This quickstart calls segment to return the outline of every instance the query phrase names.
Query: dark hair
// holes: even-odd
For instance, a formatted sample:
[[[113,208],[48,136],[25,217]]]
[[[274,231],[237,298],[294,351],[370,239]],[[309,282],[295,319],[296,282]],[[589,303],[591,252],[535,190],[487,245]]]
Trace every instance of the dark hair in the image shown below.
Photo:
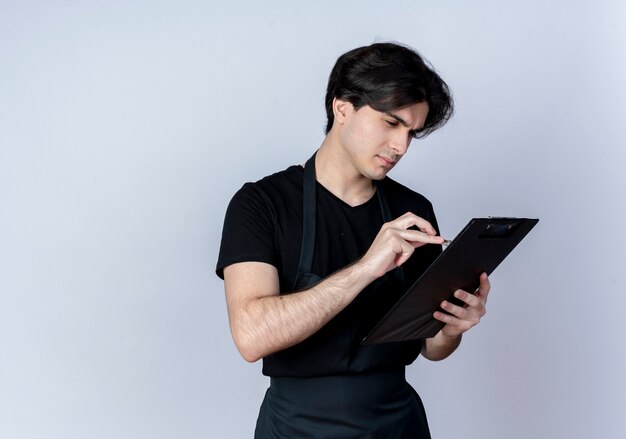
[[[357,110],[366,105],[378,111],[385,112],[395,110],[415,103],[426,102],[430,105],[424,127],[417,133],[416,138],[422,138],[444,125],[453,113],[453,101],[448,86],[434,70],[416,51],[396,43],[376,43],[371,45],[352,50],[339,57],[330,74],[325,101],[327,117],[326,135],[331,130],[334,120],[332,105],[334,97],[350,102]]]

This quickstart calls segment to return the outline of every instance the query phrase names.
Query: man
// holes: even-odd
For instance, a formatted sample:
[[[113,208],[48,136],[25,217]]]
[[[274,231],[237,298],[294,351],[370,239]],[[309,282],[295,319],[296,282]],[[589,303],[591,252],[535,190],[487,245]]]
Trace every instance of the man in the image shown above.
[[[255,434],[256,438],[430,438],[425,413],[419,396],[405,380],[405,369],[420,353],[429,360],[443,360],[458,347],[463,333],[479,322],[484,313],[490,284],[485,273],[475,294],[459,290],[454,294],[465,306],[444,302],[434,317],[446,324],[432,339],[364,346],[359,342],[440,253],[442,243],[431,204],[425,198],[386,176],[407,151],[412,138],[421,138],[446,123],[452,112],[452,101],[445,82],[412,50],[394,43],[379,43],[349,51],[338,59],[330,75],[326,98],[328,122],[324,142],[304,166],[293,166],[254,183],[248,183],[234,196],[227,210],[216,273],[224,279],[231,330],[237,348],[248,362],[263,358],[263,373],[272,378],[260,411]]]

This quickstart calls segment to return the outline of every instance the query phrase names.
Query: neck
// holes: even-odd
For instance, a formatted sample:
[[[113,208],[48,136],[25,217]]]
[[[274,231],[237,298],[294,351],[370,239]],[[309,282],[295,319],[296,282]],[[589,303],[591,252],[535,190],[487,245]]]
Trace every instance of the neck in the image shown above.
[[[372,180],[362,175],[355,167],[352,161],[333,136],[332,130],[324,140],[317,153],[316,158],[316,180],[332,193],[350,206],[356,206],[364,203],[372,197],[375,191],[375,187]]]

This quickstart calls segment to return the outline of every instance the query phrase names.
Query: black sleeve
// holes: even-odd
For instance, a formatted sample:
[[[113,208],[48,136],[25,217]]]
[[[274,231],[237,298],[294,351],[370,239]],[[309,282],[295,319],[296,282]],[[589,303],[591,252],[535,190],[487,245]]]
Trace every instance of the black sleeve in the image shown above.
[[[216,274],[223,279],[223,268],[234,263],[250,261],[263,262],[278,266],[277,255],[274,237],[275,212],[268,197],[255,184],[247,183],[236,193],[230,202],[226,212],[223,229],[219,255],[216,270]]]

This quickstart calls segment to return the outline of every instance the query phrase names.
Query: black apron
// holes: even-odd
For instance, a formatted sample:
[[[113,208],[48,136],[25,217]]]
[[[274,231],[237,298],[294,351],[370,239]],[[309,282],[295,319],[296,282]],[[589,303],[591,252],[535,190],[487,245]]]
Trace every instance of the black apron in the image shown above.
[[[405,379],[405,367],[401,366],[391,370],[362,373],[305,378],[289,377],[272,377],[259,413],[254,439],[298,439],[302,438],[363,439],[371,438],[398,439],[413,439],[430,438],[424,407],[418,395]],[[321,276],[311,272],[315,246],[316,214],[315,154],[305,164],[303,187],[303,232],[301,253],[293,291],[304,289],[322,280]],[[384,223],[393,220],[381,186],[374,180]],[[397,277],[404,282],[403,270],[399,268],[390,273]]]

